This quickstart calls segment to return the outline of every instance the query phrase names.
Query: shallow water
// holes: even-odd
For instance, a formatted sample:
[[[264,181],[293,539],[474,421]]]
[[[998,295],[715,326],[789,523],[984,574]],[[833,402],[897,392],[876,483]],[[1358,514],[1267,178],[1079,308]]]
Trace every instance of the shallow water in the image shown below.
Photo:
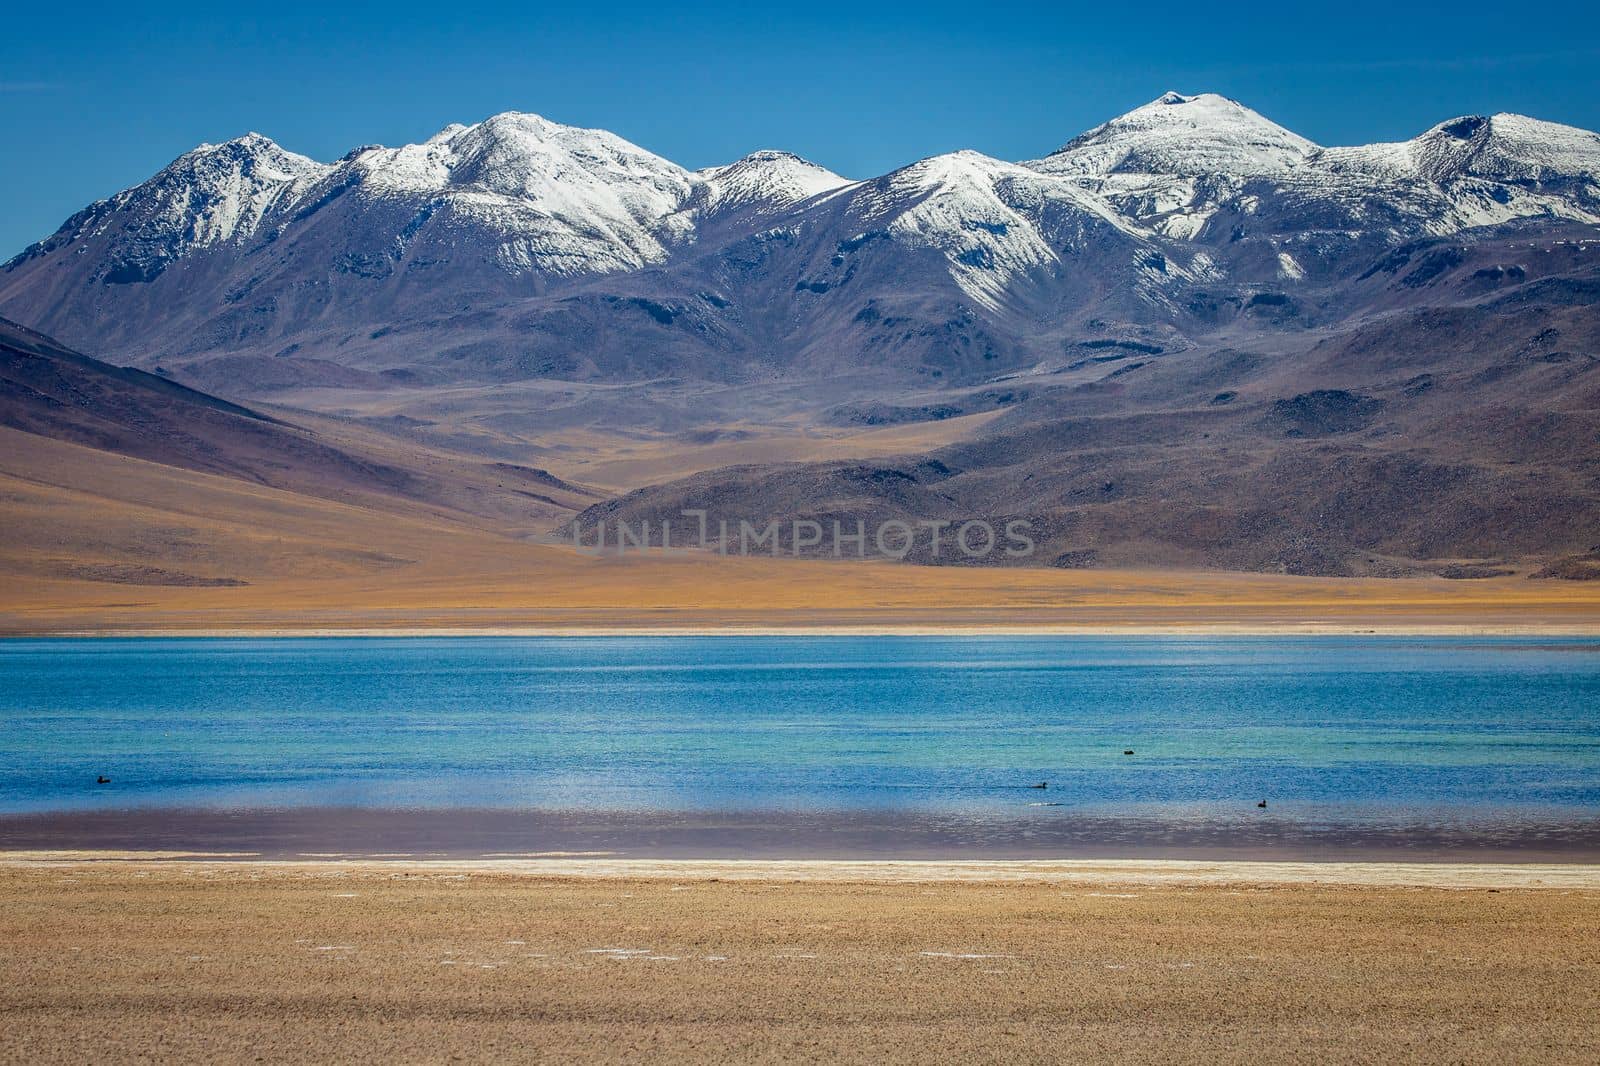
[[[12,813],[146,808],[485,808],[563,812],[786,812],[798,818],[852,816],[957,820],[964,824],[1068,815],[1177,824],[1254,819],[1264,798],[1271,817],[1338,826],[1595,824],[1600,815],[1600,641],[1411,638],[790,637],[0,640],[0,811]]]

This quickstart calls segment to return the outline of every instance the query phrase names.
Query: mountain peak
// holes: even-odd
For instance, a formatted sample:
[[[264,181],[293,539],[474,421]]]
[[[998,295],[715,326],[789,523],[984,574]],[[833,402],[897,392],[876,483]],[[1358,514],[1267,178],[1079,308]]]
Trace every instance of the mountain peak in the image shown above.
[[[285,150],[264,135],[252,132],[219,144],[203,143],[176,158],[145,182],[91,205],[67,220],[54,236],[29,248],[8,265],[27,261],[74,242],[94,240],[100,245],[93,280],[111,285],[155,280],[173,262],[197,251],[253,236],[267,216],[333,168]]]
[[[512,110],[493,114],[471,127],[498,132],[521,131],[525,132],[552,133],[559,131],[576,131],[582,128],[555,122],[538,113]]]
[[[1152,101],[1076,137],[1046,159],[1030,164],[1037,169],[1060,175],[1103,176],[1116,173],[1181,175],[1222,174],[1249,177],[1282,173],[1302,163],[1317,147],[1314,143],[1274,123],[1236,101],[1212,92],[1190,95],[1170,91]]]
[[[216,145],[206,141],[196,146],[191,152],[208,154],[220,151],[269,152],[282,149],[270,138],[255,131],[251,131]]]
[[[218,144],[202,143],[174,160],[163,172],[193,173],[216,169],[253,171],[265,167],[270,174],[275,174],[286,180],[320,171],[324,166],[304,156],[288,151],[266,136],[253,131]]]
[[[506,111],[492,115],[473,125],[452,124],[434,136],[428,143],[463,143],[490,141],[559,145],[565,148],[582,145],[601,145],[607,148],[655,157],[642,148],[607,130],[564,124],[533,112]]]
[[[579,214],[578,202],[587,202],[586,211],[600,208],[600,199],[623,199],[622,212],[636,218],[659,217],[673,209],[689,191],[688,171],[608,131],[564,125],[533,113],[507,111],[470,126],[448,127],[424,144],[400,148],[391,164],[405,180],[455,186],[470,186],[517,200],[548,201],[557,190],[566,190],[557,200],[571,200],[571,211]]]
[[[773,149],[762,149],[748,154],[733,163],[700,172],[707,182],[706,211],[716,214],[743,208],[753,208],[758,214],[767,214],[790,207],[820,194],[849,185],[850,181],[794,153]]]
[[[734,166],[764,164],[793,164],[820,169],[817,165],[794,153],[778,149],[760,149],[749,153],[722,170],[730,169]]]
[[[1549,178],[1582,175],[1600,178],[1600,135],[1585,130],[1510,113],[1461,116],[1436,125],[1408,144],[1418,174],[1439,183],[1458,177],[1473,177],[1501,181],[1543,181]]]
[[[431,144],[440,143],[448,140],[463,131],[469,128],[467,124],[454,122],[443,127],[424,143]]]
[[[1107,125],[1126,121],[1132,116],[1173,108],[1188,108],[1191,114],[1183,117],[1199,122],[1268,122],[1263,117],[1237,100],[1217,93],[1207,92],[1188,94],[1168,90],[1156,98],[1110,121]],[[1168,113],[1168,118],[1176,117],[1176,113]]]

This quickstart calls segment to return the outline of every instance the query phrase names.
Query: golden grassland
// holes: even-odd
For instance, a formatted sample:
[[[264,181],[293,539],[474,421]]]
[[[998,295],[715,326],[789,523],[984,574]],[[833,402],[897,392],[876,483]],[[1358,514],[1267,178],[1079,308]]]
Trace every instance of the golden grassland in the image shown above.
[[[185,862],[9,863],[0,866],[0,1054],[6,1062],[342,1060],[771,1061],[1472,1061],[1595,1062],[1600,1047],[1600,888],[1484,889],[1211,880],[740,880],[684,871],[669,877],[565,877],[479,869],[378,864],[285,866]]]
[[[680,442],[628,441],[590,431],[551,435],[550,440],[565,447],[565,453],[551,458],[550,466],[564,477],[620,492],[714,468],[755,463],[851,460],[919,453],[935,449],[972,434],[1003,413],[997,410],[931,422],[863,429],[822,431],[812,426],[728,426],[738,437],[697,445]]]
[[[448,512],[375,498],[321,499],[30,437],[25,447],[0,448],[0,633],[419,630],[544,631],[631,629],[1074,629],[1087,631],[1148,629],[1600,632],[1600,584],[1503,578],[1480,581],[1325,579],[1256,574],[921,567],[878,562],[719,558],[714,556],[594,558],[534,540],[539,529],[483,528]],[[18,433],[0,429],[0,446],[17,443]]]

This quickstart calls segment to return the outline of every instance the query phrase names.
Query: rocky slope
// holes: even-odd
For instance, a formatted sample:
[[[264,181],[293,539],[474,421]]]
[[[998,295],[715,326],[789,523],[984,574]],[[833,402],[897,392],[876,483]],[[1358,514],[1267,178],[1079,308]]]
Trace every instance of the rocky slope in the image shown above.
[[[0,425],[27,434],[180,469],[215,475],[319,498],[415,511],[426,510],[506,523],[537,521],[540,526],[592,503],[596,494],[537,469],[397,448],[382,439],[353,434],[335,435],[332,424],[306,424],[284,412],[267,413],[214,397],[142,370],[112,365],[69,349],[50,338],[0,317]]]
[[[1145,568],[1204,567],[1342,576],[1432,574],[1465,579],[1515,573],[1564,578],[1600,578],[1600,264],[1596,247],[1579,230],[1565,239],[1434,240],[1397,251],[1363,282],[1377,296],[1408,287],[1432,293],[1434,306],[1399,306],[1345,329],[1237,335],[1233,344],[1173,350],[1147,343],[1087,341],[1063,369],[925,396],[897,407],[845,407],[835,416],[887,423],[943,418],[1002,408],[1002,414],[964,442],[888,460],[750,465],[706,472],[596,505],[576,520],[586,543],[594,543],[598,524],[686,523],[682,510],[707,510],[712,522],[780,523],[778,554],[794,554],[793,523],[815,521],[827,530],[902,521],[919,530],[911,561],[942,564]],[[951,547],[950,530],[971,519],[1002,530],[1012,519],[1029,522],[1036,551],[1016,559],[997,552],[970,559]],[[927,522],[948,522],[943,553],[934,553]],[[801,554],[832,554],[830,536]]]

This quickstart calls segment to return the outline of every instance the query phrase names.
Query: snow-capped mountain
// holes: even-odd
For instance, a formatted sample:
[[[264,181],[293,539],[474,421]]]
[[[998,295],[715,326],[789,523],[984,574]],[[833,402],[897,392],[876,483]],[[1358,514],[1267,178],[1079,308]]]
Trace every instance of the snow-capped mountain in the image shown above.
[[[1374,241],[1401,241],[1425,234],[1438,236],[1527,217],[1556,217],[1591,222],[1600,216],[1596,170],[1598,137],[1585,131],[1513,115],[1457,118],[1439,125],[1406,143],[1323,148],[1234,101],[1212,94],[1169,94],[1086,133],[1028,167],[1077,181],[1109,201],[1129,218],[1174,240],[1235,242],[1256,235],[1295,245],[1317,244],[1326,258],[1329,242],[1367,251]]]
[[[396,203],[416,208],[396,237],[402,245],[416,239],[430,224],[482,234],[485,249],[508,274],[534,272],[554,277],[637,268],[664,260],[674,233],[662,224],[688,196],[695,181],[687,171],[607,132],[558,125],[533,114],[505,113],[469,127],[448,127],[422,145],[361,150],[334,167],[308,198],[337,197],[352,191],[361,205],[353,214],[388,214]],[[313,226],[325,222],[314,213],[298,220]]]
[[[830,372],[857,365],[948,380],[1049,365],[1084,335],[1193,343],[1220,329],[1281,330],[1333,322],[1382,301],[1422,299],[1425,282],[1381,266],[1416,241],[1474,241],[1500,227],[1600,225],[1600,139],[1593,133],[1513,115],[1454,118],[1403,144],[1319,146],[1223,96],[1168,93],[1028,163],[1009,163],[964,150],[856,183],[784,151],[759,151],[728,165],[693,172],[613,135],[514,112],[443,130],[418,145],[358,148],[334,163],[312,162],[256,134],[188,152],[145,183],[89,207],[0,269],[0,311],[89,351],[112,349],[178,370],[212,388],[247,395],[285,385],[425,381],[680,374],[711,379]]]
[[[833,226],[853,230],[842,243],[874,238],[884,240],[900,258],[929,252],[958,288],[978,306],[996,313],[1030,295],[1027,289],[1058,286],[1069,263],[1109,244],[1121,250],[1125,259],[1147,244],[1146,234],[1108,208],[1103,201],[1074,186],[1045,177],[1022,166],[996,160],[969,150],[928,158],[873,181],[860,183],[836,196],[839,218]],[[821,274],[841,287],[855,268],[848,253],[834,255]]]
[[[1103,177],[1117,173],[1179,177],[1228,176],[1246,178],[1282,174],[1301,164],[1317,150],[1317,146],[1237,102],[1215,94],[1187,96],[1172,92],[1077,137],[1049,156],[1030,165],[1039,171],[1066,176]]]
[[[1550,182],[1562,183],[1575,179],[1600,180],[1600,136],[1586,131],[1516,115],[1502,114],[1489,117],[1464,117],[1436,126],[1405,146],[1416,176],[1439,184],[1462,178],[1534,185]]]
[[[774,215],[806,200],[849,184],[848,180],[792,153],[776,150],[761,150],[750,154],[732,164],[700,171],[697,175],[704,183],[703,193],[693,205],[707,218],[724,217],[745,213],[758,218]]]
[[[145,184],[93,205],[69,219],[51,238],[25,251],[22,258],[37,258],[70,246],[81,248],[88,242],[103,241],[106,245],[106,259],[96,264],[97,280],[110,284],[151,281],[171,262],[229,242],[242,242],[256,235],[264,219],[295,201],[331,168],[283,149],[255,132],[220,145],[204,144],[181,156]]]

